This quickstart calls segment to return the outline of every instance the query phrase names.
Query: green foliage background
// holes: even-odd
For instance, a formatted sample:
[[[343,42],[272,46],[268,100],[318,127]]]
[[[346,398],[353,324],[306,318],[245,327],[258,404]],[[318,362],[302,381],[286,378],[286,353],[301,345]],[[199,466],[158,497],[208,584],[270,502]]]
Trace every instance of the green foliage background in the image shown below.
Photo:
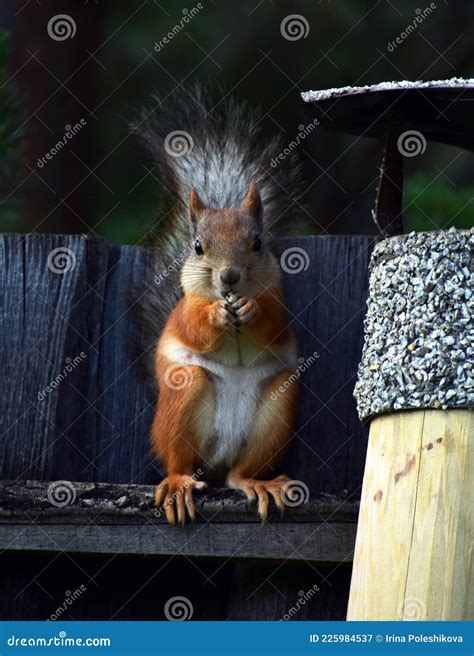
[[[90,225],[91,232],[118,243],[141,243],[150,226],[160,219],[153,213],[163,191],[157,173],[134,138],[128,135],[128,124],[143,106],[149,106],[152,92],[166,93],[184,83],[211,79],[238,97],[263,108],[265,116],[262,126],[263,140],[280,131],[288,143],[297,135],[299,124],[307,124],[299,94],[303,90],[368,84],[397,79],[440,79],[455,75],[468,77],[473,69],[474,3],[463,0],[451,5],[437,3],[436,11],[391,54],[386,48],[414,18],[416,6],[408,0],[392,3],[320,0],[219,2],[203,3],[204,9],[158,53],[153,48],[181,19],[185,8],[179,0],[139,3],[128,0],[118,3],[86,3],[91,23],[98,29],[96,58],[100,64],[91,61],[90,87],[95,95],[98,121],[87,116],[93,149],[88,165],[95,169],[80,188],[87,208],[81,219]],[[383,146],[375,139],[357,139],[317,128],[299,148],[308,189],[303,200],[307,210],[307,232],[364,233],[376,231],[371,219]],[[472,175],[474,156],[465,151],[429,142],[425,153],[407,163],[405,177],[405,221],[407,230],[430,230],[452,226],[465,228],[474,225],[474,188]],[[22,146],[28,134],[13,133],[20,116],[15,83],[0,83],[0,147],[1,187],[9,193],[15,188],[14,180],[22,160]],[[28,192],[29,181],[0,208],[1,230],[30,231],[41,218],[21,214],[21,197]],[[292,42],[281,38],[280,23],[287,14],[302,14],[311,27],[307,38]],[[5,31],[0,32],[0,77],[7,80]],[[49,219],[41,222],[40,231],[59,231]],[[57,129],[60,136],[70,118],[66,112]],[[44,25],[38,25],[41,38],[46,38]],[[29,169],[23,168],[21,177],[26,178]],[[82,35],[79,23],[75,40]],[[197,3],[187,3],[188,10]],[[57,44],[58,57],[63,52]]]
[[[13,230],[21,224],[21,212],[22,206],[20,194],[16,195],[14,189],[19,180],[23,160],[24,130],[18,130],[22,116],[18,94],[15,86],[9,83],[8,63],[9,49],[9,34],[7,30],[0,28],[0,197],[4,200],[0,204],[0,221],[4,230]]]

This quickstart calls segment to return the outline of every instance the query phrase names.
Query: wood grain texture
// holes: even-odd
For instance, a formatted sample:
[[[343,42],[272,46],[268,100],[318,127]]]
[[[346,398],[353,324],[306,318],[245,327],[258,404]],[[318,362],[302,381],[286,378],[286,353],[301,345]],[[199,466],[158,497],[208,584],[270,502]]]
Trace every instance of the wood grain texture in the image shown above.
[[[219,490],[196,496],[197,524],[183,527],[169,527],[164,517],[153,508],[153,487],[79,483],[69,484],[72,492],[67,505],[57,506],[52,501],[51,487],[57,485],[30,481],[22,483],[3,483],[0,487],[0,549],[19,551],[50,551],[74,553],[139,554],[200,556],[278,559],[330,562],[351,561],[354,546],[358,503],[348,498],[322,495],[297,508],[290,508],[283,518],[275,511],[270,523],[261,524],[255,507],[250,507],[243,495],[230,490]]]
[[[66,498],[54,489],[63,482],[19,481],[0,481],[0,522],[27,523],[34,519],[35,523],[57,523],[88,524],[92,519],[95,523],[106,524],[110,523],[143,524],[151,521],[166,525],[165,517],[154,506],[154,486],[74,482],[66,482],[71,494]],[[249,503],[243,493],[225,488],[211,488],[207,491],[195,492],[196,524],[205,523],[211,520],[216,523],[240,521],[244,523],[262,524],[256,510],[256,504]],[[274,505],[270,504],[272,522],[281,523],[289,520],[302,523],[323,522],[354,522],[358,515],[359,502],[357,497],[321,493],[312,497],[305,504],[287,508],[282,517]]]
[[[455,620],[474,620],[474,566],[472,549],[474,544],[474,415],[473,411],[456,409],[445,412],[425,411],[422,438],[422,456],[419,471],[419,480],[409,565],[405,593],[404,616],[410,616],[410,600],[419,599],[426,605],[426,619]]]
[[[190,557],[234,558],[336,563],[343,561],[351,562],[356,532],[356,524],[320,523],[308,524],[303,527],[298,523],[288,521],[278,525],[261,525],[236,523],[216,524],[210,522],[204,525],[199,532],[188,526],[181,530],[151,523],[136,527],[131,531],[129,525],[119,524],[104,526],[84,526],[79,529],[71,523],[43,525],[31,523],[26,529],[24,525],[0,525],[0,547],[7,550],[24,551],[45,551],[49,552],[171,556],[177,554]]]
[[[468,410],[427,410],[397,413],[380,417],[372,421],[362,495],[348,613],[348,619],[355,620],[472,620],[474,615],[472,592],[474,577],[472,561],[474,494],[472,483],[474,471],[473,439],[474,429],[473,413]]]

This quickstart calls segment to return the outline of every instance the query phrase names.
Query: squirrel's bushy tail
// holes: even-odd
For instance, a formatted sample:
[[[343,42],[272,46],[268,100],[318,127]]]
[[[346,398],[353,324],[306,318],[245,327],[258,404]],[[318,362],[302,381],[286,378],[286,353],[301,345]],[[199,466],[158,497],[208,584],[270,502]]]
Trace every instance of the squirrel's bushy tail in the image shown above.
[[[157,248],[153,276],[156,283],[157,298],[146,300],[156,306],[144,308],[141,314],[148,313],[147,322],[158,335],[179,295],[179,271],[190,246],[190,238],[187,208],[191,187],[195,187],[206,206],[218,208],[240,206],[252,181],[258,185],[264,208],[264,233],[272,237],[292,231],[296,225],[296,218],[302,214],[297,198],[301,190],[301,170],[292,151],[275,166],[275,158],[285,149],[285,140],[280,135],[264,142],[260,139],[260,113],[252,109],[245,103],[239,103],[231,96],[205,86],[194,86],[161,98],[153,96],[154,108],[143,110],[137,121],[131,127],[144,144],[158,170],[162,185],[162,198],[158,210],[154,240]]]

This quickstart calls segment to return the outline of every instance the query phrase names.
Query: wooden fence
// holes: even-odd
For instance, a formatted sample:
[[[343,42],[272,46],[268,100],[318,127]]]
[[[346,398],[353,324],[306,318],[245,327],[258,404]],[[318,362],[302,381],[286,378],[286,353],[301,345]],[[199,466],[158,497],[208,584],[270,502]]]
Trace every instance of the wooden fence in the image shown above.
[[[286,473],[307,485],[312,497],[306,506],[289,509],[284,518],[274,517],[263,526],[238,492],[213,489],[198,499],[198,522],[184,528],[169,527],[154,512],[151,504],[152,486],[161,479],[160,464],[150,456],[148,434],[155,403],[154,393],[145,379],[134,307],[146,281],[150,252],[145,247],[111,246],[101,239],[82,236],[6,235],[1,238],[2,366],[0,472],[0,547],[3,551],[5,585],[0,596],[1,619],[47,619],[80,584],[87,589],[64,612],[61,619],[162,619],[167,599],[180,595],[192,601],[194,619],[340,619],[345,618],[358,509],[368,434],[358,419],[352,394],[362,347],[369,260],[375,239],[367,236],[286,237],[279,245],[280,250],[299,248],[306,254],[303,270],[285,276],[284,285],[292,323],[300,346],[302,392],[298,428],[284,467]],[[73,496],[64,503],[51,503],[48,493],[61,480]],[[60,272],[53,259],[62,253],[55,249],[68,249],[66,270]]]

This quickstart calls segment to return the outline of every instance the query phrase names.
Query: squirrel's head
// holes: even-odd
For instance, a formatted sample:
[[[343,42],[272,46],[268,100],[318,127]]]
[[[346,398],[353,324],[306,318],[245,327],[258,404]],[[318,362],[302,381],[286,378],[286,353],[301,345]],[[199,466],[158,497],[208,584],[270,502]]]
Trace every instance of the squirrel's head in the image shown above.
[[[241,295],[256,296],[270,286],[279,283],[280,272],[277,260],[270,252],[263,228],[263,207],[259,192],[255,183],[251,183],[247,194],[240,207],[219,209],[206,207],[195,188],[191,190],[188,212],[191,228],[191,252],[182,269],[181,282],[185,293],[197,295],[215,300],[232,290]]]

